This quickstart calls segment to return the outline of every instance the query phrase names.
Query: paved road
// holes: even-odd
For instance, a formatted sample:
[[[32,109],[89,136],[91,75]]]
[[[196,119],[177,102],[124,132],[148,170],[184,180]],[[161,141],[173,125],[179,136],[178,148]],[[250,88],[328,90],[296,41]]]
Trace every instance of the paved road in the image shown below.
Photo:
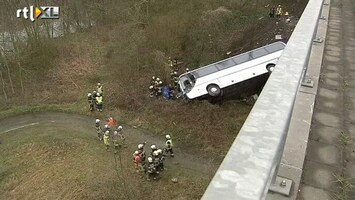
[[[96,131],[94,126],[95,122],[94,118],[86,116],[61,113],[39,113],[35,114],[29,114],[8,118],[0,121],[0,141],[1,139],[1,134],[11,133],[11,131],[41,124],[50,123],[54,123],[62,125],[64,127],[69,125],[67,124],[75,124],[75,127],[82,130],[87,130],[86,132],[93,135],[93,139],[96,139]],[[178,142],[175,141],[177,148],[174,149],[175,157],[171,159],[169,158],[166,159],[167,165],[178,165],[184,168],[200,172],[211,176],[216,170],[218,166],[218,163],[212,159],[206,159],[196,155],[189,154],[178,148]],[[159,137],[151,133],[139,129],[135,129],[124,125],[124,133],[126,137],[126,141],[130,148],[135,148],[141,142],[147,141],[146,151],[149,152],[151,143],[164,148],[165,140],[164,136]],[[4,143],[7,141],[1,141]]]
[[[323,63],[312,123],[310,136],[299,195],[298,199],[310,200],[355,199],[355,188],[349,188],[347,193],[338,181],[338,177],[343,177],[351,182],[355,187],[355,89],[355,0],[332,0],[331,5],[329,22]]]

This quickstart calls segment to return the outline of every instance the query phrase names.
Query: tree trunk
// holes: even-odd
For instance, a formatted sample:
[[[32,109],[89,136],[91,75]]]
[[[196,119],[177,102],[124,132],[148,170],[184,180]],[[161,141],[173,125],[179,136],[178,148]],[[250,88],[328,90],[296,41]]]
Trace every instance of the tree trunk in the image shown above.
[[[6,94],[5,86],[5,82],[3,78],[2,72],[0,69],[0,75],[2,82],[2,88],[5,99],[5,101],[8,101],[7,92]]]
[[[22,71],[21,66],[19,61],[18,64],[19,70],[20,82],[21,86],[22,96],[24,93],[24,88],[22,76]]]
[[[10,83],[12,94],[16,94],[15,93],[12,81],[10,70],[10,68],[9,68],[7,63],[5,63],[7,70],[8,76]]]

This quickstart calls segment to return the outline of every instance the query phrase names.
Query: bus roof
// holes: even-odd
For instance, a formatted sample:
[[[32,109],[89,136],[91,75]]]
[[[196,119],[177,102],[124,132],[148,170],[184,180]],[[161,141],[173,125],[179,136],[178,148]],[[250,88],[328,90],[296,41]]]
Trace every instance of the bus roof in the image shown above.
[[[214,73],[218,71],[223,70],[242,63],[270,54],[284,49],[286,45],[285,43],[281,42],[276,42],[253,50],[240,54],[226,59],[197,69],[190,72],[191,73],[197,78],[205,76]]]

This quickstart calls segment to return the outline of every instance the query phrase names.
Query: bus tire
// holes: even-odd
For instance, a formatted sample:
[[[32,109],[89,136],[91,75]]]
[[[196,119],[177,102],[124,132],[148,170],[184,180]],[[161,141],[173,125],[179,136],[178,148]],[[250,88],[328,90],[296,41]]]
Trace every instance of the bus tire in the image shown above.
[[[221,94],[221,90],[219,86],[215,84],[212,84],[207,86],[207,91],[210,96],[215,97],[219,96]]]
[[[275,64],[268,64],[266,67],[267,70],[270,74],[275,68]]]

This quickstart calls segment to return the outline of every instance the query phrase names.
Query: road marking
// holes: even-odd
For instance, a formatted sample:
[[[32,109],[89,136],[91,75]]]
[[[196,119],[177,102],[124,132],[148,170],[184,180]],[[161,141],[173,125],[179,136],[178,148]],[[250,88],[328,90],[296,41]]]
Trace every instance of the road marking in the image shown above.
[[[38,122],[34,123],[28,124],[21,126],[10,129],[7,130],[3,132],[1,132],[1,134],[5,133],[19,129],[30,126],[38,125],[40,123]]]

